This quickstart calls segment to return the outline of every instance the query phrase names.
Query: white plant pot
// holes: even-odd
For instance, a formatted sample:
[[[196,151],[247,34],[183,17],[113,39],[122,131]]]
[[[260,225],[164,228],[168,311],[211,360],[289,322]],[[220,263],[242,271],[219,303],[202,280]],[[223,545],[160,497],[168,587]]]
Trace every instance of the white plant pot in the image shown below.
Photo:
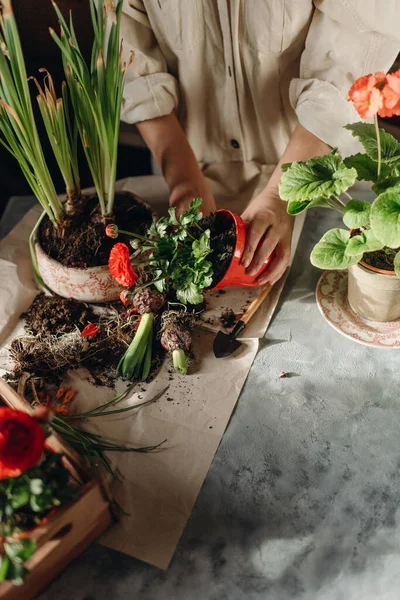
[[[47,287],[53,292],[65,298],[71,298],[83,302],[100,303],[112,301],[118,299],[120,293],[123,288],[112,278],[107,265],[87,268],[79,268],[67,267],[55,260],[49,257],[44,251],[36,239],[34,245],[39,273]]]
[[[364,318],[371,321],[386,322],[394,321],[400,319],[400,280],[397,276],[379,273],[371,270],[359,264],[348,267],[348,301],[351,308],[355,313]]]

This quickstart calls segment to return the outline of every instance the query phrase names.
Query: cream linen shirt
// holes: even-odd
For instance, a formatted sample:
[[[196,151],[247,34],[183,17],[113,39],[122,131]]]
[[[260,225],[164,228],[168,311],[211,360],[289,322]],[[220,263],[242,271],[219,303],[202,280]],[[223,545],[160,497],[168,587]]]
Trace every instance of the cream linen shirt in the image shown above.
[[[207,176],[220,183],[226,191],[234,193],[250,182],[254,189],[262,187],[284,151],[297,120],[306,128],[332,147],[337,146],[344,156],[355,151],[355,141],[343,125],[360,119],[347,99],[348,89],[357,77],[378,70],[388,71],[400,49],[400,0],[124,0],[122,28],[125,55],[134,50],[135,58],[127,74],[122,119],[128,123],[135,123],[176,112],[196,156]]]

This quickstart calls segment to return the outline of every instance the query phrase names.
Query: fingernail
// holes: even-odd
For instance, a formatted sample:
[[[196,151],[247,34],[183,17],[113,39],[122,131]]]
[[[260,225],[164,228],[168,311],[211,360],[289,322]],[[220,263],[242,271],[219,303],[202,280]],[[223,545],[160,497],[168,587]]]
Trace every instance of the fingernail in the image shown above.
[[[247,274],[251,276],[252,276],[256,275],[259,269],[254,267],[249,270],[248,270]]]
[[[244,258],[242,261],[242,263],[243,267],[247,269],[248,265],[249,267],[250,261],[248,258]]]

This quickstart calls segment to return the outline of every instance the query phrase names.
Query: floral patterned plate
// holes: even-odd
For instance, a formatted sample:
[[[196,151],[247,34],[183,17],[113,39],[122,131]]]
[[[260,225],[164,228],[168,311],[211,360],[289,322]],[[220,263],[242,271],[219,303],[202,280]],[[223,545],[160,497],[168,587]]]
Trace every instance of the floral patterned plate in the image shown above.
[[[400,320],[392,322],[375,322],[364,319],[355,314],[350,307],[347,299],[348,277],[347,271],[325,271],[319,280],[316,291],[316,298],[319,309],[325,319],[333,328],[346,337],[364,345],[380,348],[400,349]]]

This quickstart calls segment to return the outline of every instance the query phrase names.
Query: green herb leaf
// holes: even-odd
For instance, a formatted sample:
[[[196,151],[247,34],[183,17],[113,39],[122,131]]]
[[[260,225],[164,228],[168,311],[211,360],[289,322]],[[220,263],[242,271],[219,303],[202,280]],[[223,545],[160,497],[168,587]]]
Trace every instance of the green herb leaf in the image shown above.
[[[378,239],[382,240],[383,244],[392,248],[398,248],[400,245],[400,189],[396,188],[390,188],[379,196],[373,203],[371,209],[371,227]]]
[[[192,246],[193,254],[196,259],[204,258],[211,252],[210,241],[210,230],[206,230],[201,236],[198,240],[193,241]]]
[[[362,232],[358,235],[351,237],[347,245],[346,251],[346,255],[351,256],[358,256],[367,252],[371,252],[380,250],[385,246],[375,236],[373,231],[370,229]]]
[[[357,263],[362,257],[362,253],[355,256],[349,256],[346,252],[349,241],[349,232],[338,228],[328,231],[316,245],[311,254],[311,263],[315,266],[321,269],[344,269],[353,264]]]
[[[346,125],[345,128],[352,132],[353,137],[357,137],[364,147],[367,153],[374,161],[378,161],[378,149],[376,137],[376,130],[374,125],[362,122],[357,122],[355,123]],[[395,138],[383,129],[379,129],[381,144],[381,161],[390,165],[399,161],[400,161],[400,145]]]
[[[300,202],[327,199],[333,195],[338,196],[354,184],[357,174],[354,168],[347,168],[339,155],[330,155],[318,157],[302,162],[299,161],[283,165],[283,173],[279,188],[279,192],[280,196],[283,200]]]
[[[42,480],[37,478],[36,479],[32,479],[30,482],[30,490],[31,494],[36,495],[40,494],[42,493],[44,488],[44,484]]]
[[[369,223],[371,207],[370,203],[354,199],[348,202],[344,210],[343,221],[348,228],[354,228],[354,229],[365,226]]]

